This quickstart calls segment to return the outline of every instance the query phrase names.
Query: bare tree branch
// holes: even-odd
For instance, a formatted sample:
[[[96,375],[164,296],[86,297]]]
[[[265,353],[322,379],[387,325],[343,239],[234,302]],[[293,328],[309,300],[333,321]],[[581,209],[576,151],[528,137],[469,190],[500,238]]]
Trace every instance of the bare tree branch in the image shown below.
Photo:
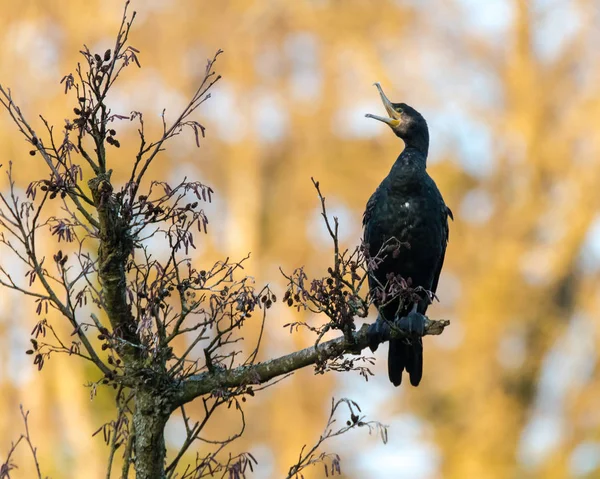
[[[344,337],[336,338],[320,344],[316,347],[312,346],[281,357],[250,366],[244,366],[232,369],[212,373],[208,372],[188,378],[179,387],[173,398],[173,408],[175,409],[200,396],[219,390],[266,383],[278,377],[327,359],[337,358],[345,354],[358,354],[364,349],[368,347],[367,330],[370,325],[364,324],[359,331],[352,335],[352,341],[348,342]],[[426,319],[425,335],[440,335],[450,323],[448,320],[434,320]],[[404,337],[406,333],[391,330],[390,336],[385,339]]]
[[[15,464],[11,462],[12,456],[21,442],[24,441],[27,445],[32,457],[36,472],[36,476],[38,479],[42,479],[42,475],[40,466],[37,455],[37,449],[33,444],[30,434],[28,421],[29,411],[25,412],[22,405],[20,405],[20,412],[24,423],[25,433],[21,435],[17,441],[11,444],[11,447],[7,455],[6,461],[0,465],[0,479],[10,479],[10,471],[17,468]]]

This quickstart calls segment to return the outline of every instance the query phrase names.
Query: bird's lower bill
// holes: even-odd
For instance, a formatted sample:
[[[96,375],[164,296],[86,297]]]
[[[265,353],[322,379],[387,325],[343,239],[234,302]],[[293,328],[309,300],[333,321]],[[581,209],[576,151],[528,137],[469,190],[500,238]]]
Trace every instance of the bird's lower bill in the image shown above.
[[[400,122],[400,120],[386,117],[383,117],[369,113],[365,115],[365,117],[374,119],[383,122],[387,124],[391,127],[393,128],[398,126]]]

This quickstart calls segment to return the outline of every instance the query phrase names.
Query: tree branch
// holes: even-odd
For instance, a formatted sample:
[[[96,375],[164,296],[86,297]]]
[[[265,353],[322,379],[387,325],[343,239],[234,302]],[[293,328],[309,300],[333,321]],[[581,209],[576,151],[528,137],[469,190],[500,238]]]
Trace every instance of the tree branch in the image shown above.
[[[242,366],[229,370],[224,370],[204,373],[192,376],[183,381],[172,402],[172,411],[200,396],[222,389],[234,388],[246,385],[266,383],[276,378],[318,362],[331,359],[347,354],[358,354],[369,345],[367,333],[370,325],[364,324],[361,329],[352,335],[353,342],[348,341],[342,336],[319,344],[318,347],[312,346],[275,359],[249,366]],[[425,318],[425,335],[439,335],[451,323],[447,320],[432,320]],[[407,334],[401,330],[391,330],[388,337],[383,337],[384,341],[394,338],[405,337]]]

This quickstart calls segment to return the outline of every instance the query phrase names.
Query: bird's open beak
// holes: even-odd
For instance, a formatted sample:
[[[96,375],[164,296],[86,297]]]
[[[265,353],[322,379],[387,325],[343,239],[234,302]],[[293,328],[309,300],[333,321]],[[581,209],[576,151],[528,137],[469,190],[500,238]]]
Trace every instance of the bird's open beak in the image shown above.
[[[374,85],[376,86],[378,90],[383,104],[389,116],[390,117],[383,117],[376,115],[370,113],[365,115],[368,118],[372,118],[383,122],[387,124],[392,128],[397,126],[400,122],[400,114],[394,109],[392,104],[383,91],[379,83],[377,81]]]

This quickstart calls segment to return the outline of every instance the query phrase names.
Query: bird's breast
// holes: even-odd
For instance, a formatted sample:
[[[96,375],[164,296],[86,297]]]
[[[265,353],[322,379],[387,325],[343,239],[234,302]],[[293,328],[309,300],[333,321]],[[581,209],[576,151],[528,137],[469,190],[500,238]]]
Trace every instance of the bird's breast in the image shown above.
[[[381,270],[381,275],[386,271],[392,271],[417,280],[417,284],[428,287],[432,279],[430,272],[434,271],[442,253],[442,249],[445,244],[442,216],[441,214],[443,202],[437,188],[430,188],[428,184],[421,184],[416,187],[409,186],[403,189],[388,189],[385,193],[378,196],[378,200],[365,231],[365,240],[370,246],[371,255],[377,255],[382,245],[391,238],[395,238],[403,244],[394,261]]]

